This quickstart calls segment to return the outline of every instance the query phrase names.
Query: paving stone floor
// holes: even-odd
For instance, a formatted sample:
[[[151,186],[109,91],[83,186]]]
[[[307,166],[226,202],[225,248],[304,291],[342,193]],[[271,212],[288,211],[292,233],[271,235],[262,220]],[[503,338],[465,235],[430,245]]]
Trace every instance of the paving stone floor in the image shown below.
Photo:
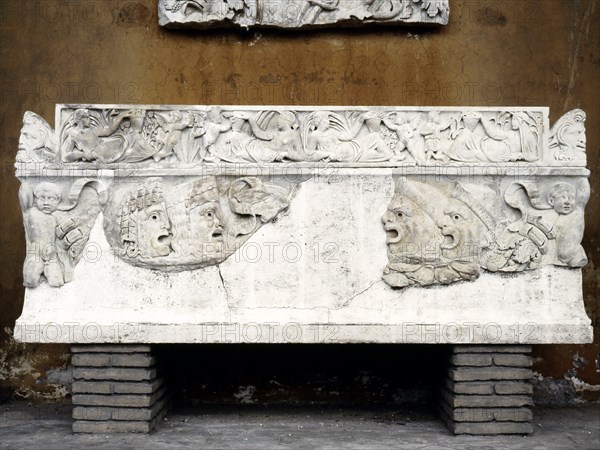
[[[534,434],[528,437],[518,436],[486,437],[452,436],[434,414],[427,411],[415,411],[375,408],[271,407],[246,406],[234,407],[201,407],[190,410],[175,410],[163,421],[158,430],[150,435],[84,435],[71,433],[71,405],[31,404],[22,400],[0,404],[0,449],[96,449],[107,448],[130,449],[173,449],[190,448],[213,449],[421,449],[559,449],[600,450],[600,404],[564,408],[548,409],[538,408],[534,410]]]

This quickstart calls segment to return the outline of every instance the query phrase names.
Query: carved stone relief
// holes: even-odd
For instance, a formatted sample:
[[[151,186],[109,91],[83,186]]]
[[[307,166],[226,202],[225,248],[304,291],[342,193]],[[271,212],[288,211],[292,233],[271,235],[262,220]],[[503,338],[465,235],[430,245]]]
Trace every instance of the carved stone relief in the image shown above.
[[[586,143],[585,124],[586,116],[585,112],[579,109],[576,109],[564,115],[556,122],[550,131],[550,141],[549,146],[550,150],[554,152],[554,158],[558,161],[574,161],[583,165],[586,165]]]
[[[19,194],[24,220],[27,248],[23,271],[24,285],[28,287],[36,287],[44,278],[50,286],[58,287],[72,280],[74,268],[81,258],[93,223],[106,199],[106,192],[97,181],[81,178],[73,183],[53,182],[43,180],[27,181],[22,184]]]
[[[581,244],[584,226],[583,216],[590,192],[587,178],[564,179],[550,176],[541,181],[527,180],[514,182],[509,178],[491,184],[480,178],[477,183],[455,182],[418,181],[401,178],[397,181],[395,194],[382,219],[387,238],[389,265],[385,268],[383,278],[391,286],[401,288],[413,285],[427,286],[474,279],[484,270],[492,272],[515,272],[532,269],[545,265],[581,267],[588,262]]]
[[[17,163],[28,163],[51,162],[57,159],[55,136],[54,131],[43,118],[32,112],[27,111],[24,115],[16,159]]]
[[[255,26],[289,28],[322,27],[337,24],[386,23],[415,23],[444,25],[448,23],[449,11],[449,0],[159,0],[159,23],[164,26],[171,27],[191,26],[197,28],[210,28],[234,24],[243,27]]]
[[[134,265],[172,271],[193,269],[220,263],[232,254],[256,231],[264,224],[275,219],[279,213],[289,206],[289,198],[293,194],[295,185],[291,183],[269,184],[256,177],[206,177],[150,178],[137,184],[125,183],[113,186],[111,199],[104,213],[105,233],[115,254]]]
[[[427,286],[475,279],[483,272],[517,272],[549,265],[580,267],[588,262],[581,244],[584,223],[583,213],[590,194],[585,165],[585,113],[577,109],[565,115],[549,130],[547,109],[423,108],[311,108],[307,107],[127,106],[101,107],[74,105],[58,105],[55,132],[36,113],[25,113],[17,157],[17,176],[23,181],[20,193],[27,239],[27,257],[24,267],[25,286],[34,287],[44,280],[56,288],[73,279],[73,270],[81,258],[95,220],[102,212],[104,235],[114,255],[132,265],[166,271],[194,270],[222,263],[264,225],[274,221],[288,208],[302,183],[320,168],[348,168],[360,176],[361,169],[385,168],[390,177],[394,174],[395,194],[381,220],[387,237],[388,261],[383,278],[390,287]],[[450,167],[460,172],[450,181],[440,176]],[[490,167],[496,169],[492,178],[485,176]],[[376,227],[381,217],[371,217]]]
[[[107,166],[135,163],[143,166],[169,167],[210,163],[250,163],[335,162],[350,164],[385,164],[393,167],[401,162],[422,165],[461,163],[485,164],[498,163],[539,162],[550,165],[560,165],[564,160],[573,164],[585,163],[585,113],[576,110],[566,115],[556,123],[549,138],[546,137],[547,112],[542,109],[516,110],[441,109],[425,108],[417,110],[391,108],[318,110],[276,108],[267,110],[224,107],[155,109],[138,106],[130,108],[116,107],[112,109],[61,108],[57,120],[61,125],[58,130],[57,149],[49,125],[33,113],[26,113],[17,162],[43,161],[61,164],[89,164]],[[546,139],[550,141],[548,151],[544,151]]]

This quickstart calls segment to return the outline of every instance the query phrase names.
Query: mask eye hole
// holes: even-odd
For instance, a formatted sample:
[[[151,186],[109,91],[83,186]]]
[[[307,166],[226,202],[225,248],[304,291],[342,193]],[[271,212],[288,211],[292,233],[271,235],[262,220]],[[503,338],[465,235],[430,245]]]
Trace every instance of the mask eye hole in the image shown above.
[[[452,219],[455,221],[459,221],[461,218],[461,216],[457,213],[453,213],[452,215]]]
[[[150,220],[154,221],[158,221],[159,217],[158,214],[154,213],[150,215]]]

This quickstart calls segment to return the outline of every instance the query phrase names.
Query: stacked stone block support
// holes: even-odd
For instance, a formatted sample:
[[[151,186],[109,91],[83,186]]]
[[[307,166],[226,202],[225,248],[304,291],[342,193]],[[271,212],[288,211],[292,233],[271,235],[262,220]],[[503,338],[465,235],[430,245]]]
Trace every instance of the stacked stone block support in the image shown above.
[[[453,346],[448,373],[441,394],[441,414],[449,429],[455,434],[489,435],[510,434],[532,434],[532,392],[531,347],[523,345],[486,345],[482,346],[470,345]]]
[[[73,386],[73,431],[85,433],[136,432],[150,432],[165,415],[169,401],[168,389],[165,380],[158,375],[157,362],[150,345],[72,345],[72,362],[74,379]]]

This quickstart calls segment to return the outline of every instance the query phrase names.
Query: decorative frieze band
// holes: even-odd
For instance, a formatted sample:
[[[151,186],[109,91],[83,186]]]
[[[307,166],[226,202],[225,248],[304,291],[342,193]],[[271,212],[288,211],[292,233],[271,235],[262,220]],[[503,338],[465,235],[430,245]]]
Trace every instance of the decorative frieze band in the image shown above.
[[[210,28],[236,25],[242,27],[259,26],[291,29],[324,27],[335,25],[357,25],[371,23],[395,23],[444,25],[448,23],[449,11],[449,0],[159,0],[158,12],[160,25],[174,28],[179,27]]]
[[[247,163],[338,162],[342,164],[395,167],[410,164],[425,166],[461,163],[476,164],[534,163],[539,166],[585,166],[585,112],[575,109],[562,117],[549,130],[547,108],[392,108],[388,107],[360,108],[259,107],[100,105],[57,105],[55,132],[43,118],[29,111],[25,114],[17,161],[25,163],[40,162],[77,167],[109,167],[119,164],[136,163],[140,167],[180,168],[210,163]]]

